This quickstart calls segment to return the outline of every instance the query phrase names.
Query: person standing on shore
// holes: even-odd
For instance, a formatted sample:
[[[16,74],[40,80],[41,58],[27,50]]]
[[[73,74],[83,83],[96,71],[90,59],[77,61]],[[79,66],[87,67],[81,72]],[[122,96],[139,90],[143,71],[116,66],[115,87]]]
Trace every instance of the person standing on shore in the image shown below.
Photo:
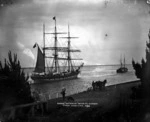
[[[63,87],[61,92],[63,99],[64,100],[65,100],[66,88]]]
[[[95,90],[95,84],[93,80],[92,83],[93,90]]]

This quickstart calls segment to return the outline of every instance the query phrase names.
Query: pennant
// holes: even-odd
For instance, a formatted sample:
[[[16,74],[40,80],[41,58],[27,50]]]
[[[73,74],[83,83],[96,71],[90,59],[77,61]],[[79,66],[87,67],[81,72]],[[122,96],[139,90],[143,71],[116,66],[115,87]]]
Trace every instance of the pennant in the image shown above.
[[[36,46],[36,42],[33,47],[34,49]]]

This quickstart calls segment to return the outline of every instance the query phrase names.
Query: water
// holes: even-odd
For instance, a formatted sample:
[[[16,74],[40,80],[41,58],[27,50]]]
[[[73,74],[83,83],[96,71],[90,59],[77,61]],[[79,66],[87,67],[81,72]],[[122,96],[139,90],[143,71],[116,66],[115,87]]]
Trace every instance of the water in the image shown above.
[[[104,66],[99,65],[101,66],[84,66],[81,71],[81,74],[79,74],[78,79],[62,81],[54,82],[50,83],[38,84],[32,84],[31,87],[33,89],[39,89],[42,93],[46,94],[50,94],[51,98],[55,98],[60,96],[61,89],[64,87],[66,88],[66,95],[69,95],[81,92],[87,90],[90,86],[91,88],[92,81],[101,80],[107,79],[107,86],[110,85],[127,82],[135,80],[137,80],[136,75],[135,77],[134,71],[132,67],[132,65],[127,65],[128,70],[130,70],[126,73],[122,74],[117,74],[115,70],[119,68],[119,65],[113,65],[115,66],[110,65]],[[34,70],[32,69],[25,69],[24,71],[27,73],[32,74],[30,73]]]

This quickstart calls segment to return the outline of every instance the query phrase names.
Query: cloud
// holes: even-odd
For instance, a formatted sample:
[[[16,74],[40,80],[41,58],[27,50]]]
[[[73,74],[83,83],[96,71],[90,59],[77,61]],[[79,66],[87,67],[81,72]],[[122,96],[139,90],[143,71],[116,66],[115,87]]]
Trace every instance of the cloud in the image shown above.
[[[30,57],[34,60],[35,58],[31,50],[26,48],[26,49],[23,50],[23,53]]]
[[[18,42],[17,41],[18,46],[22,49],[26,48],[25,47],[22,43]]]
[[[34,60],[35,58],[35,57],[31,50],[30,49],[25,47],[25,45],[21,44],[23,43],[17,42],[18,47],[21,49],[22,53],[28,56]]]
[[[96,3],[98,1],[94,0],[92,3],[92,0],[76,0],[78,1],[66,0],[61,1],[59,0],[35,0],[29,1],[22,4],[20,3],[15,5],[15,4],[2,10],[0,13],[0,44],[7,48],[13,49],[26,55],[32,59],[34,59],[33,54],[30,47],[36,42],[41,45],[43,36],[42,24],[46,22],[46,30],[51,33],[54,26],[54,23],[52,19],[53,15],[57,17],[58,30],[63,30],[67,31],[67,26],[68,22],[70,23],[71,33],[74,36],[80,37],[76,40],[72,41],[75,45],[83,50],[83,59],[87,60],[86,62],[102,63],[107,61],[107,63],[116,62],[116,58],[119,58],[120,53],[127,53],[127,57],[132,57],[131,55],[138,57],[143,56],[145,42],[142,40],[146,41],[147,37],[149,22],[149,15],[148,13],[149,7],[145,5],[144,1],[140,0],[133,1],[129,0],[115,0],[109,0],[107,7],[103,6],[105,5],[103,1]],[[106,33],[108,35],[106,39],[105,37]],[[94,54],[94,57],[91,61],[91,58]],[[137,51],[140,56],[136,55]],[[51,38],[47,40],[51,42]]]

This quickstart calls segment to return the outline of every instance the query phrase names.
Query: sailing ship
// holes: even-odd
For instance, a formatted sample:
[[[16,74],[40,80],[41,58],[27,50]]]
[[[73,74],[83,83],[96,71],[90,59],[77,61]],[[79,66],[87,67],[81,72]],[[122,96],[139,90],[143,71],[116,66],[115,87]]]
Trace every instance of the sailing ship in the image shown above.
[[[125,65],[125,56],[124,58],[124,62],[122,64],[122,57],[120,60],[120,66],[119,70],[118,68],[116,72],[119,73],[124,73],[128,72],[128,70],[126,66]]]
[[[72,58],[71,53],[76,52],[81,52],[80,50],[71,48],[71,39],[75,38],[79,38],[77,37],[71,37],[70,34],[69,24],[68,27],[68,33],[57,32],[56,19],[56,17],[52,17],[55,22],[54,32],[52,33],[46,33],[45,30],[45,26],[43,23],[43,46],[42,51],[40,48],[38,44],[37,43],[33,46],[34,48],[37,47],[37,51],[38,51],[37,55],[37,59],[35,69],[31,77],[34,81],[34,83],[40,83],[56,81],[60,81],[65,80],[78,78],[78,75],[81,71],[81,67],[83,67],[84,63],[79,64],[81,65],[75,66],[73,60],[81,60],[83,59],[76,58]],[[54,35],[54,42],[53,47],[50,47],[46,46],[45,40],[45,36],[46,34],[50,34]],[[67,34],[67,37],[60,37],[62,38],[66,38],[67,40],[67,46],[58,46],[58,34]],[[52,61],[51,64],[51,66],[45,66],[46,62],[48,59]],[[48,56],[46,52],[48,51],[52,51],[52,56]],[[60,61],[63,61],[67,63],[64,66],[60,65]],[[64,53],[66,54],[65,57],[60,57],[59,53]]]

